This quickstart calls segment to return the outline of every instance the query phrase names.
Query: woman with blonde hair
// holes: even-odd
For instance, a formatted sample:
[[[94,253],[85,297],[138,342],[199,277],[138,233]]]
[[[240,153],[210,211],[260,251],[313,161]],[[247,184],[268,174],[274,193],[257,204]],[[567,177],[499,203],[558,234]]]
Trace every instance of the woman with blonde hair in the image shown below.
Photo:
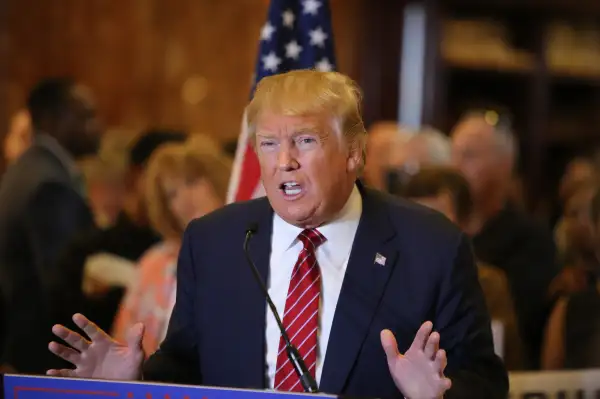
[[[183,232],[190,221],[224,206],[231,168],[231,161],[211,139],[205,136],[196,135],[184,144],[168,144],[158,149],[149,161],[146,181],[147,203],[151,225],[163,237],[163,241],[150,249],[140,260],[139,273],[133,285],[129,287],[116,319],[113,336],[118,340],[124,341],[128,330],[136,323],[142,322],[146,328],[142,344],[146,355],[152,354],[157,348],[164,336],[174,302],[176,285],[176,265]]]

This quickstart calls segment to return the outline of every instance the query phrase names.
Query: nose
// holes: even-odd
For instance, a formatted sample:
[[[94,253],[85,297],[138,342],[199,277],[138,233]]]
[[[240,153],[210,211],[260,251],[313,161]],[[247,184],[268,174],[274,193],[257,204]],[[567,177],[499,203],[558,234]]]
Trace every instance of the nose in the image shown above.
[[[289,149],[282,147],[278,154],[278,168],[282,171],[289,171],[297,169],[299,165],[295,158],[291,153]]]

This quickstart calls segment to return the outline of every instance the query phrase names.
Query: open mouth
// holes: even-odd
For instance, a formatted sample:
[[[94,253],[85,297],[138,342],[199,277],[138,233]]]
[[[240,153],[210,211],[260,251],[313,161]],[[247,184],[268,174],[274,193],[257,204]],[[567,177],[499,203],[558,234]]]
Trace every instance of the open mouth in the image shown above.
[[[293,199],[301,195],[303,191],[303,190],[302,186],[298,183],[294,181],[288,181],[290,182],[285,182],[281,184],[279,188],[288,199]]]

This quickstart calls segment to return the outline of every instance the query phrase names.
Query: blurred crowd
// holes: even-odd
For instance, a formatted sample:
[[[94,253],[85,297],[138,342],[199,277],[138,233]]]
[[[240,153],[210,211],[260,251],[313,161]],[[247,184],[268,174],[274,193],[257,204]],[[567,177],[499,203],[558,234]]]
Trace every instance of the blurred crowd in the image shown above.
[[[147,356],[156,350],[164,335],[175,297],[177,259],[184,227],[192,220],[224,206],[232,165],[232,150],[205,135],[159,128],[136,132],[112,129],[104,133],[89,90],[69,79],[50,79],[39,82],[31,91],[22,110],[14,115],[3,146],[7,166],[0,185],[0,288],[1,292],[0,355],[3,369],[35,374],[64,365],[47,350],[53,323],[69,324],[72,314],[81,312],[118,340],[125,340],[132,324],[143,322],[146,328],[143,344]],[[524,208],[515,167],[518,157],[518,143],[510,126],[487,111],[469,111],[447,134],[431,128],[411,129],[392,121],[381,121],[370,126],[363,184],[442,212],[471,238],[482,287],[493,322],[496,348],[510,370],[527,370],[600,367],[600,286],[597,281],[600,240],[600,200],[597,162],[592,156],[573,159],[566,168],[557,197],[561,205],[561,216],[554,226],[538,222]]]

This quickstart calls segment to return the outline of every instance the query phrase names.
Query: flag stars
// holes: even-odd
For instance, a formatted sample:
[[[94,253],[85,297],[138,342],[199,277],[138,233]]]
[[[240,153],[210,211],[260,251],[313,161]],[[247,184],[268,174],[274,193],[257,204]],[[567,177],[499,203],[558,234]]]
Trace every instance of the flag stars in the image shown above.
[[[315,16],[317,15],[319,7],[322,5],[320,1],[314,0],[306,0],[302,2],[303,8],[303,13],[305,14],[309,14]]]
[[[333,66],[329,61],[327,58],[324,58],[317,62],[315,66],[317,70],[324,72],[329,72],[333,70]]]
[[[298,45],[297,41],[293,40],[285,46],[286,53],[286,57],[292,59],[297,60],[299,55],[302,50],[302,47]]]
[[[288,28],[293,28],[294,20],[295,22],[295,17],[294,13],[290,10],[287,10],[282,13],[283,25]]]
[[[324,43],[328,36],[322,29],[323,28],[319,27],[317,29],[309,31],[310,40],[310,44],[314,46],[317,45],[315,46],[323,47]]]
[[[271,51],[267,56],[262,57],[263,66],[265,70],[273,72],[276,72],[278,68],[280,63],[282,62],[281,58],[280,58],[276,56],[275,52]]]
[[[275,32],[276,28],[268,22],[262,27],[261,32],[261,40],[269,41],[270,40],[273,33]]]

